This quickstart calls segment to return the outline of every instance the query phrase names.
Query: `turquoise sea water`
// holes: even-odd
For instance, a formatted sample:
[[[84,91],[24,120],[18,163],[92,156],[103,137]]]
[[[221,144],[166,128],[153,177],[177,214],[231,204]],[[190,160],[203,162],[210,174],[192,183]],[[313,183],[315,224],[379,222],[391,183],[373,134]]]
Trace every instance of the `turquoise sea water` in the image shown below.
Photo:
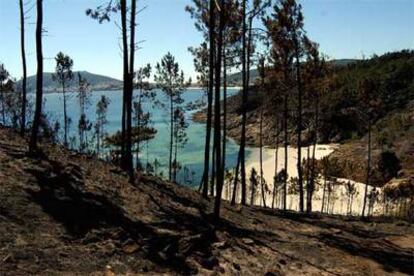
[[[141,146],[140,160],[144,164],[148,162],[153,163],[156,158],[161,164],[159,170],[164,172],[167,176],[167,171],[169,151],[169,113],[161,108],[153,108],[150,103],[144,103],[144,109],[151,111],[152,115],[153,125],[158,131],[156,137],[147,144]],[[187,183],[187,185],[196,186],[199,184],[203,170],[204,158],[205,124],[198,123],[191,121],[191,112],[187,112],[187,117],[189,124],[189,128],[187,129],[188,143],[181,149],[179,149],[178,160],[182,165],[182,167],[186,166],[189,170],[194,172],[192,179],[192,183]],[[93,122],[95,119],[96,104],[103,95],[107,96],[111,102],[108,109],[106,131],[110,134],[114,133],[121,128],[121,113],[122,91],[95,91],[91,93],[90,103],[91,104],[87,112],[88,119]],[[63,101],[61,93],[45,94],[45,103],[44,110],[52,120],[59,119],[63,127]],[[77,124],[79,117],[79,109],[77,93],[68,93],[68,114],[72,121],[70,128],[70,136],[77,137]],[[232,168],[236,165],[237,159],[238,146],[232,139],[228,139],[227,145],[226,168]],[[183,96],[185,104],[203,98],[203,92],[199,89],[189,89]],[[157,99],[161,101],[166,101],[167,99],[162,92],[157,90]],[[184,175],[184,169],[178,175],[178,181],[183,183]],[[228,96],[236,93],[237,89],[228,89]]]

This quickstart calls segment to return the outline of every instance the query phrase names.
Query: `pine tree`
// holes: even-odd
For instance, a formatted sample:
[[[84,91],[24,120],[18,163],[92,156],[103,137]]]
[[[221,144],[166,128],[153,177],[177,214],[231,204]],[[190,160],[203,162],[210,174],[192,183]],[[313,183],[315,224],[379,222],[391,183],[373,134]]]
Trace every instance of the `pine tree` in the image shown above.
[[[42,36],[43,14],[43,0],[37,0],[36,4],[37,10],[36,35],[36,49],[37,67],[36,90],[36,99],[35,112],[33,121],[32,130],[31,136],[29,144],[29,152],[34,153],[36,152],[38,139],[39,128],[42,112],[43,90],[43,64],[42,41]]]
[[[73,64],[73,60],[69,56],[59,52],[55,58],[56,64],[55,72],[52,77],[54,81],[58,82],[61,85],[63,97],[63,101],[64,123],[64,145],[68,147],[68,141],[69,123],[70,119],[67,114],[67,98],[66,89],[69,85],[73,78],[73,74],[72,70]]]
[[[174,139],[175,126],[174,123],[174,112],[177,106],[183,103],[182,94],[191,83],[185,81],[184,72],[180,71],[179,64],[175,60],[174,56],[169,53],[168,52],[156,66],[156,74],[154,78],[157,84],[168,98],[168,110],[170,118],[169,126],[170,126],[169,158],[169,181],[173,181],[173,161]]]
[[[87,134],[92,128],[92,124],[87,117],[86,112],[90,104],[90,85],[87,80],[82,77],[80,73],[78,73],[78,93],[77,97],[79,102],[80,116],[78,122],[79,144],[79,148],[80,152],[84,152],[89,146]]]
[[[96,108],[96,112],[97,118],[95,124],[96,145],[98,157],[99,156],[101,155],[101,151],[106,134],[105,127],[108,122],[107,119],[107,112],[110,102],[109,98],[108,98],[104,95],[102,95],[100,101],[97,103]]]
[[[131,183],[134,179],[134,176],[132,150],[132,114],[133,82],[136,42],[135,34],[136,24],[136,0],[131,0],[130,8],[128,9],[127,0],[120,0],[118,1],[110,1],[103,5],[98,6],[95,10],[91,9],[86,9],[86,15],[94,19],[98,20],[99,24],[105,21],[110,21],[110,14],[120,12],[121,16],[122,55],[123,61],[123,96],[121,122],[121,160],[120,164],[123,169],[128,172]],[[128,43],[128,18],[130,24],[129,27],[129,45]],[[130,12],[130,16],[128,17],[128,11]]]
[[[202,179],[200,185],[202,189],[202,194],[204,198],[208,198],[208,190],[210,167],[210,155],[211,133],[212,123],[213,91],[214,74],[213,70],[215,57],[214,56],[214,46],[215,32],[214,27],[216,23],[213,0],[193,0],[194,7],[188,5],[186,9],[196,21],[195,24],[196,29],[200,31],[208,42],[209,46],[205,45],[207,59],[205,63],[200,60],[200,65],[204,65],[206,69],[204,70],[200,66],[198,71],[203,70],[205,72],[206,76],[204,80],[207,94],[207,113],[205,142],[204,157],[204,163]]]

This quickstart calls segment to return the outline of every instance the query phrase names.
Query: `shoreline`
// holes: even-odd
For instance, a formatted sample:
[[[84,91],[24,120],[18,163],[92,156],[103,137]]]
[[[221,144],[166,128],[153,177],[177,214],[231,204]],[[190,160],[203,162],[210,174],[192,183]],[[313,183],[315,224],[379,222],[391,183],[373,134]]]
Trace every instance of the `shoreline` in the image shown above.
[[[355,185],[356,193],[353,199],[352,210],[352,215],[360,215],[363,207],[363,198],[365,187],[365,183],[356,182],[345,178],[338,178],[335,187],[332,192],[332,198],[329,207],[329,213],[346,215],[348,199],[345,186],[348,182]],[[263,147],[263,173],[265,182],[267,186],[265,194],[267,208],[272,206],[273,181],[275,169],[275,148]],[[246,160],[246,170],[248,203],[250,203],[251,189],[249,180],[252,168],[256,170],[258,177],[260,177],[260,148],[254,147],[249,147],[250,154]],[[288,178],[293,177],[297,177],[297,149],[293,147],[288,147]],[[312,210],[317,211],[321,211],[323,192],[323,180],[319,179],[316,184],[315,190],[312,201]],[[320,144],[316,146],[316,159],[319,160],[326,156],[330,155],[340,146],[337,144]],[[289,182],[288,185],[287,208],[293,210],[298,210],[298,194],[289,194]],[[264,206],[261,192],[260,179],[259,183],[255,190],[255,198],[254,205]],[[278,148],[278,173],[284,166],[284,148]],[[380,214],[384,211],[377,203],[374,209],[374,214]],[[276,194],[275,204],[275,208],[282,208],[280,200]],[[308,148],[302,148],[302,156],[306,158]],[[379,193],[379,198],[381,198],[381,190],[377,189]],[[305,208],[306,206],[306,189],[305,192]],[[304,188],[306,188],[306,183],[304,182]],[[369,191],[375,188],[370,187]],[[279,196],[283,193],[281,190]],[[312,146],[309,150],[312,151]]]
[[[334,214],[347,215],[347,209],[348,197],[345,184],[350,183],[355,185],[356,193],[353,198],[351,214],[357,216],[361,214],[363,205],[363,197],[366,183],[362,183],[343,178],[337,178],[332,193],[332,198],[328,208],[329,213]],[[265,194],[267,207],[272,207],[273,180],[275,169],[275,149],[267,147],[263,149],[263,174],[267,188]],[[248,148],[251,152],[246,161],[246,169],[247,179],[249,179],[252,168],[254,168],[260,178],[260,148],[254,147]],[[288,147],[288,178],[293,177],[297,177],[297,149],[293,147]],[[312,210],[316,211],[320,211],[322,206],[323,188],[323,180],[320,178],[316,185],[312,200]],[[320,144],[316,146],[316,159],[319,160],[333,153],[340,146],[337,144]],[[289,194],[289,182],[288,185],[287,209],[299,211],[299,203],[298,194]],[[254,205],[264,206],[261,193],[260,179],[256,189]],[[284,148],[278,148],[278,173],[284,167]],[[383,209],[379,204],[375,204],[373,211],[373,215],[379,215],[383,213]],[[280,200],[276,195],[275,203],[275,208],[282,208]],[[382,194],[381,190],[370,185],[368,193],[373,189],[377,189],[379,198],[381,198]],[[306,158],[308,148],[302,148],[302,156]],[[248,180],[247,188],[248,192],[248,199],[250,199],[250,181]],[[306,206],[306,190],[305,191],[305,208]],[[306,189],[306,182],[304,182],[304,188]],[[279,196],[283,193],[281,190]],[[312,147],[309,148],[312,152]]]

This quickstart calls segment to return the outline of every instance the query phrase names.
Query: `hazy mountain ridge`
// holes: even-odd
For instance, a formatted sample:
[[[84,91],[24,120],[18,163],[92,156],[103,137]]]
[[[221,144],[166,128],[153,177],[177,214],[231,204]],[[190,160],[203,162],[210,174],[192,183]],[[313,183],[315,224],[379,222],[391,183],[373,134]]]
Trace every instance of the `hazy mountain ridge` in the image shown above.
[[[90,88],[93,90],[113,90],[122,89],[122,81],[114,78],[102,75],[95,74],[85,71],[74,71],[74,78],[71,82],[68,88],[69,91],[77,90],[78,82],[78,72],[90,83]],[[61,87],[57,82],[53,80],[53,73],[45,72],[43,75],[43,83],[44,92],[48,93],[61,91]],[[28,92],[35,92],[36,88],[36,75],[27,77],[27,86]],[[20,84],[21,80],[17,83]]]

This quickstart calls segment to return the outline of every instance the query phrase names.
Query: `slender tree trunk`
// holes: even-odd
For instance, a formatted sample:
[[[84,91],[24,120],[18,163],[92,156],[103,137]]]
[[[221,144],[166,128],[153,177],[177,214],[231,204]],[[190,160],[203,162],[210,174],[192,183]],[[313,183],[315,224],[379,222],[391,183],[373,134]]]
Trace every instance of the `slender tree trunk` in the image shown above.
[[[329,213],[330,202],[332,189],[332,184],[330,181],[328,184],[328,189],[327,202],[327,206],[326,211],[328,215]]]
[[[263,163],[263,107],[261,107],[260,116],[260,158],[260,173],[261,191],[262,195],[263,207],[267,208],[266,207],[265,195],[264,182]]]
[[[284,127],[283,125],[284,131],[284,169],[285,173],[283,187],[283,210],[286,210],[287,204],[287,191],[288,171],[288,143],[289,145],[288,136],[288,94],[287,96],[288,91],[285,91],[284,100],[284,119],[283,117],[284,123],[283,121]]]
[[[366,182],[364,194],[363,208],[362,213],[362,217],[366,216],[365,215],[366,204],[368,191],[368,187],[370,183],[371,164],[371,122],[369,117],[368,120],[368,152],[367,163]]]
[[[300,212],[304,212],[304,194],[303,182],[302,159],[301,153],[302,143],[301,139],[302,129],[302,88],[300,68],[299,51],[299,47],[298,42],[296,37],[295,39],[295,44],[296,66],[296,75],[298,91],[298,113],[297,136],[297,168],[298,172],[299,194],[299,206]]]
[[[25,20],[24,9],[23,0],[19,0],[20,14],[20,21],[21,33],[20,31],[21,39],[21,49],[22,65],[23,69],[22,88],[22,97],[21,122],[21,126],[20,133],[22,137],[24,137],[26,128],[26,117],[27,95],[27,67],[26,63],[25,44]]]
[[[235,171],[235,175],[233,187],[233,191],[232,196],[231,205],[234,206],[236,202],[237,190],[238,178],[240,167],[240,152],[239,150],[238,157]]]
[[[226,131],[227,125],[227,66],[226,53],[225,44],[223,44],[223,126],[222,147],[222,166],[225,171],[226,165],[226,141],[227,129]]]
[[[129,79],[129,72],[128,57],[129,59],[128,50],[128,46],[127,23],[127,7],[126,0],[120,0],[121,19],[122,37],[123,62],[123,100],[122,105],[123,109],[122,114],[122,128],[121,159],[121,167],[125,170],[129,172],[127,156],[126,151],[126,124],[128,109],[127,111],[127,106],[130,80]]]
[[[276,121],[276,139],[275,158],[274,177],[273,182],[273,186],[272,205],[272,209],[274,209],[276,194],[277,190],[278,178],[278,156],[279,138],[279,119],[277,116]],[[276,205],[277,207],[277,202]]]
[[[136,169],[137,171],[143,169],[141,168],[140,167],[139,153],[140,151],[140,143],[139,138],[136,144],[136,157],[135,155]],[[139,131],[141,122],[140,119],[139,110],[138,113],[136,116],[136,125],[138,133],[138,138],[140,134],[140,132]],[[142,89],[140,89],[140,92],[138,104],[139,108],[141,108],[141,99]],[[141,88],[142,86],[142,81],[141,83]]]
[[[324,210],[325,200],[326,189],[327,183],[327,176],[325,172],[324,175],[324,179],[323,192],[322,199],[321,208],[321,212],[322,214]]]
[[[176,126],[175,129],[175,135],[174,151],[173,168],[173,182],[176,183],[177,183],[177,168],[178,164],[177,161],[178,143],[178,126]]]
[[[221,108],[220,104],[221,84],[221,76],[222,54],[223,37],[224,19],[224,0],[220,0],[219,17],[219,31],[217,41],[217,57],[215,69],[215,117],[214,138],[216,145],[216,187],[216,193],[214,210],[215,218],[219,220],[220,214],[220,210],[222,193],[224,181],[224,169],[222,165],[222,161],[221,128]]]
[[[252,45],[252,31],[253,17],[251,16],[250,15],[248,25],[247,44],[246,69],[246,86],[249,87],[250,83],[250,71],[251,59],[251,55],[252,49],[251,51]]]
[[[217,170],[216,165],[216,150],[217,144],[215,140],[213,139],[213,146],[212,157],[212,161],[211,168],[212,166],[211,172],[210,189],[210,196],[214,196],[215,185],[216,181],[216,174]],[[215,118],[215,113],[214,116],[213,118]],[[212,137],[214,138],[214,136]]]
[[[36,54],[37,62],[36,95],[36,99],[35,112],[33,122],[31,137],[29,145],[29,151],[32,153],[37,150],[38,134],[42,111],[43,84],[43,64],[42,41],[42,35],[43,13],[43,0],[37,0],[37,13],[36,36]]]
[[[242,55],[241,59],[242,65],[242,76],[243,82],[242,97],[242,125],[240,147],[240,159],[241,181],[241,204],[246,206],[246,179],[245,156],[246,131],[247,109],[247,96],[248,90],[246,64],[246,33],[247,29],[246,22],[246,0],[243,0],[242,3],[243,22],[242,29]]]
[[[128,86],[126,108],[126,149],[125,153],[126,155],[126,164],[130,179],[130,182],[133,182],[134,178],[133,162],[132,149],[132,111],[133,85],[134,66],[135,56],[135,43],[136,9],[136,0],[131,0],[130,23],[130,56],[129,65],[128,82]]]
[[[122,109],[121,126],[121,167],[125,166],[124,165],[125,149],[126,130],[126,106],[124,101],[125,97],[125,91],[123,91]]]
[[[214,1],[210,0],[209,7],[209,72],[208,95],[207,120],[206,125],[206,135],[204,159],[204,169],[202,183],[202,194],[204,198],[208,198],[209,174],[210,150],[211,133],[212,117],[213,94],[214,76],[214,65],[215,57],[214,59],[215,37],[215,32],[214,28],[215,24],[215,16]]]
[[[172,95],[170,92],[170,140],[169,165],[169,181],[172,181],[172,170],[173,152],[173,148],[174,130],[174,108]]]
[[[67,110],[66,92],[65,89],[65,83],[63,80],[62,85],[63,102],[64,108],[64,143],[65,147],[68,147],[68,135],[67,137],[68,127]]]

